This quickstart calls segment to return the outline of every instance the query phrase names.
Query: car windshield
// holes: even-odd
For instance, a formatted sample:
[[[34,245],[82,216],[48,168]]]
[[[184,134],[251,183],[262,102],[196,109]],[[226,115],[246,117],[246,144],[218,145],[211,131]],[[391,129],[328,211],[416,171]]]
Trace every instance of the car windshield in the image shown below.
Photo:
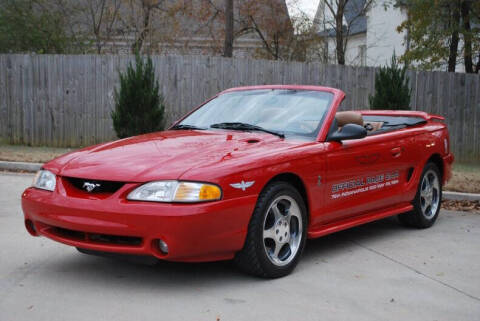
[[[218,128],[238,130],[259,130],[283,137],[300,136],[315,139],[321,126],[324,117],[333,99],[333,94],[320,91],[294,90],[250,90],[225,93],[210,101],[188,116],[173,128],[180,129],[203,129]]]

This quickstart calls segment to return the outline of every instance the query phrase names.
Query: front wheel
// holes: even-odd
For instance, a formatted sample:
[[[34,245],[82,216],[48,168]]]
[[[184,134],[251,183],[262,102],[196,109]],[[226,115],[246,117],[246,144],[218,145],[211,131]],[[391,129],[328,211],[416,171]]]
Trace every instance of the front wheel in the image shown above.
[[[242,270],[261,277],[274,278],[285,276],[291,272],[298,262],[304,248],[306,239],[307,213],[304,201],[296,189],[286,182],[276,182],[268,186],[260,195],[249,225],[247,236],[244,247],[236,256],[235,261]]]
[[[427,228],[433,225],[438,217],[441,205],[442,193],[442,185],[440,172],[437,165],[429,161],[422,172],[416,196],[413,202],[414,209],[412,212],[399,215],[399,220],[403,223],[407,225],[419,228]]]

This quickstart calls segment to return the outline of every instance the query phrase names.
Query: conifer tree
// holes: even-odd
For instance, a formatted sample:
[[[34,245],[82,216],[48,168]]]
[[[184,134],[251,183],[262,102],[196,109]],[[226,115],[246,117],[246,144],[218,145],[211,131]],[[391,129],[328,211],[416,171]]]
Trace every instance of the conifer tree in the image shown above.
[[[114,92],[115,108],[111,114],[115,131],[118,137],[122,138],[162,130],[164,123],[163,121],[165,108],[163,96],[159,93],[159,85],[155,75],[152,59],[149,57],[145,60],[137,53],[135,59],[135,65],[129,64],[125,73],[119,72],[120,84],[120,88]]]
[[[406,73],[406,67],[400,67],[394,54],[392,58],[390,66],[381,67],[375,78],[375,94],[369,97],[370,109],[377,110],[409,110],[410,100],[411,95],[409,85],[409,79]]]

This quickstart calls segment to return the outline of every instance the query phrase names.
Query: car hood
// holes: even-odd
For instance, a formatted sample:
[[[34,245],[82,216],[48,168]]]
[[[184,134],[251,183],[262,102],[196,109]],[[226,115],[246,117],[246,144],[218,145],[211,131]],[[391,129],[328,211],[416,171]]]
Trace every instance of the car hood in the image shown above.
[[[217,130],[200,131],[190,130],[177,130],[160,132],[138,136],[99,145],[67,154],[48,163],[44,167],[62,176],[101,180],[132,182],[143,182],[162,179],[177,179],[190,169],[200,167],[215,171],[215,165],[220,164],[241,158],[250,158],[254,155],[275,153],[280,150],[290,148],[301,143],[296,141],[285,140],[269,134],[258,132],[248,132]]]

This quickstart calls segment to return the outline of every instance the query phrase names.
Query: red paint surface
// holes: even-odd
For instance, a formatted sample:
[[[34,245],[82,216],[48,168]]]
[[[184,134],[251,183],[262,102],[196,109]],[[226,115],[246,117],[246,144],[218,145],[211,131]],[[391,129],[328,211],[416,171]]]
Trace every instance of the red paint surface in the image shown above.
[[[153,255],[167,260],[190,261],[206,261],[232,258],[243,246],[249,221],[259,194],[269,181],[282,174],[296,175],[304,183],[309,213],[308,237],[317,237],[411,209],[410,203],[414,197],[421,172],[427,160],[435,154],[442,160],[444,181],[450,177],[453,156],[444,148],[444,139],[448,139],[448,132],[440,117],[420,112],[362,111],[363,114],[418,116],[427,120],[426,124],[341,143],[325,141],[331,123],[344,96],[342,91],[330,88],[310,86],[256,86],[230,89],[226,91],[260,89],[288,89],[329,91],[335,96],[316,141],[287,140],[265,133],[224,130],[188,131],[171,130],[134,137],[90,147],[64,155],[43,166],[57,175],[57,187],[53,193],[29,187],[22,196],[22,205],[26,220],[32,221],[39,234],[69,245],[101,251]],[[192,204],[173,204],[127,201],[126,194],[146,181],[176,179],[214,183],[222,187],[223,196],[220,201]],[[398,170],[398,184],[336,199],[332,199],[332,186],[356,178],[366,178]],[[74,189],[62,176],[125,182],[124,186],[113,194],[97,195]],[[95,241],[88,238],[90,233],[136,237],[143,239],[140,245],[121,245]],[[86,233],[82,239],[63,236],[55,232],[57,227]],[[166,256],[157,249],[155,239],[164,239],[170,248]],[[243,181],[256,181],[253,186],[243,191],[229,185]],[[411,168],[413,173],[407,182],[407,175]]]

